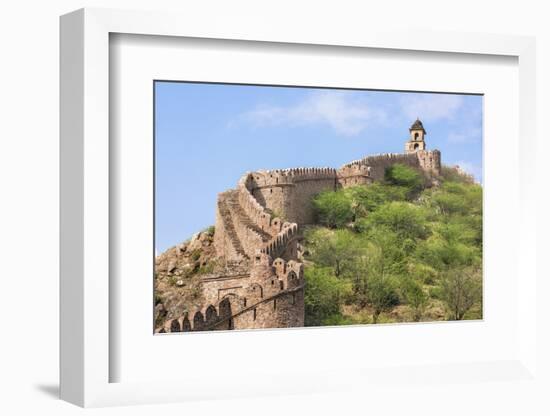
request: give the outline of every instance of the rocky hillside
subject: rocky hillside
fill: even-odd
[[[213,243],[214,227],[210,227],[206,230],[196,234],[189,240],[167,250],[156,258],[155,265],[155,322],[158,324],[168,319],[179,317],[189,310],[202,305],[202,296],[199,283],[202,276],[215,272],[219,269],[216,259],[216,255]]]

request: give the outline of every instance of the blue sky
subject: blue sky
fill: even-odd
[[[160,253],[215,222],[216,194],[234,186],[245,171],[295,167],[338,167],[347,162],[371,154],[403,151],[409,128],[417,117],[421,119],[427,132],[427,149],[441,149],[443,164],[458,164],[481,181],[482,167],[482,96],[469,95],[367,91],[168,82],[155,82],[155,134],[156,164],[155,227],[156,251]]]

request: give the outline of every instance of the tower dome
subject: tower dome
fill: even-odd
[[[421,121],[418,117],[414,122],[409,129],[410,135],[409,139],[405,145],[405,149],[406,153],[413,153],[422,150],[426,150],[425,135],[427,134]]]

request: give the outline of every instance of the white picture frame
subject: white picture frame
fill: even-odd
[[[61,398],[84,407],[176,401],[273,394],[275,385],[279,394],[339,391],[345,389],[372,387],[379,379],[390,380],[391,375],[403,376],[399,369],[370,369],[368,375],[358,369],[343,368],[326,371],[323,382],[319,382],[319,373],[295,371],[291,380],[284,374],[269,374],[269,382],[242,379],[229,385],[222,379],[212,383],[210,377],[184,377],[178,381],[113,382],[110,367],[117,358],[110,346],[110,311],[114,308],[109,279],[113,260],[110,256],[110,228],[113,220],[110,216],[110,173],[114,169],[109,154],[110,118],[109,34],[121,34],[233,40],[290,44],[437,52],[443,54],[503,55],[517,58],[519,70],[519,139],[522,145],[518,154],[520,194],[518,222],[518,269],[523,271],[517,295],[518,345],[508,360],[463,363],[443,362],[402,370],[426,384],[426,392],[433,381],[451,378],[479,384],[488,373],[491,380],[502,380],[537,383],[536,288],[536,217],[527,213],[535,212],[536,194],[528,171],[534,167],[530,155],[536,146],[535,57],[535,42],[533,38],[502,35],[383,31],[363,29],[359,31],[333,31],[312,25],[307,32],[296,28],[281,28],[268,22],[234,22],[221,19],[206,26],[186,15],[97,9],[83,9],[61,17],[61,348]]]

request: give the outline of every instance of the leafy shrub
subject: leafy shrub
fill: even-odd
[[[369,215],[366,219],[366,224],[372,227],[386,227],[397,234],[402,238],[409,238],[413,240],[417,239],[424,238],[428,235],[427,221],[425,211],[419,206],[406,202],[390,202],[381,206],[374,212]]]
[[[403,281],[402,286],[402,292],[403,296],[413,312],[413,319],[416,323],[421,319],[427,306],[429,299],[428,295],[425,293],[421,285],[415,280],[411,278],[408,278]]]
[[[411,278],[426,285],[433,285],[437,282],[438,276],[438,272],[432,267],[426,264],[419,262],[412,262],[408,264],[407,271],[407,275]]]
[[[215,226],[212,225],[204,229],[202,232],[210,236],[213,236],[215,232]]]
[[[422,189],[424,185],[424,177],[418,170],[402,164],[395,164],[385,169],[385,181],[389,184],[405,187],[408,191],[409,196],[411,196]]]
[[[391,276],[383,275],[373,275],[368,280],[367,298],[369,303],[373,309],[372,321],[376,324],[381,313],[392,308],[391,307],[399,304],[399,297],[395,287],[397,287],[396,282]]]
[[[191,259],[194,261],[200,260],[199,259],[201,255],[201,251],[200,249],[196,249],[192,251],[191,255]]]
[[[358,237],[348,230],[329,230],[321,228],[312,228],[306,231],[305,236],[306,243],[309,251],[309,260],[313,261],[317,264],[324,267],[330,267],[336,277],[346,273],[347,270],[359,254],[361,249]]]
[[[304,299],[305,305],[305,310],[306,326],[314,326],[323,325],[328,319],[335,319],[335,316],[340,315],[340,310],[347,292],[349,291],[349,286],[345,281],[341,280],[334,276],[331,269],[326,267],[313,267],[305,268],[305,276],[306,286]]]
[[[347,194],[350,199],[352,210],[356,219],[367,216],[369,212],[376,210],[380,206],[386,203],[394,201],[405,201],[407,196],[408,190],[406,187],[394,185],[387,185],[377,182],[367,186],[357,186],[351,187],[339,192],[343,192]]]
[[[440,236],[434,236],[419,244],[416,254],[420,260],[438,270],[447,270],[454,267],[480,264],[481,260],[480,255],[480,249],[474,246],[468,245],[458,242],[448,241]]]
[[[348,195],[342,191],[332,192],[334,191],[326,191],[318,194],[312,201],[313,206],[318,222],[319,223],[330,228],[339,228],[343,227],[354,219],[354,215],[352,207],[352,202]]]
[[[336,313],[338,314],[331,315],[323,319],[322,325],[325,326],[330,326],[351,325],[359,323],[354,319],[348,316],[344,316],[340,313]]]
[[[470,184],[473,183],[472,178],[469,176],[460,174],[455,168],[447,166],[442,166],[441,175],[444,180],[449,182]]]

